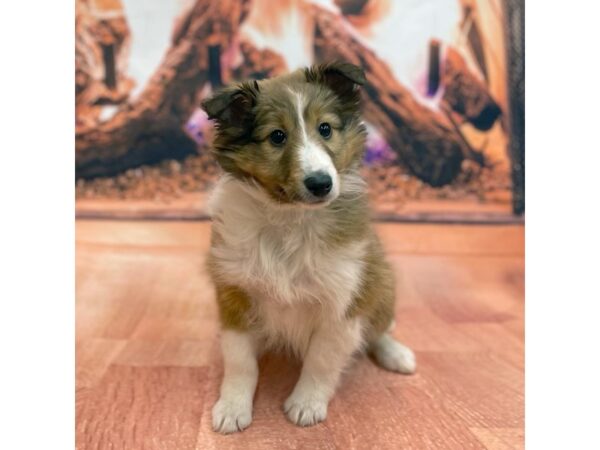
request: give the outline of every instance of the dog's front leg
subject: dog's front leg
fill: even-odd
[[[214,430],[223,433],[230,433],[242,430],[249,426],[252,420],[252,404],[258,376],[258,368],[255,343],[250,333],[231,330],[223,330],[221,342],[224,364],[224,377],[221,385],[220,396],[212,411]]]
[[[301,426],[311,426],[326,419],[328,403],[334,393],[342,372],[354,352],[361,347],[362,339],[362,328],[359,319],[344,319],[344,321],[336,324],[324,323],[312,336],[308,350],[305,356],[300,377],[293,391],[284,404],[284,409],[290,421]]]

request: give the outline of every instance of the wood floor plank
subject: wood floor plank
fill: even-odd
[[[458,332],[478,342],[479,346],[491,354],[493,354],[522,372],[525,364],[524,357],[525,344],[524,339],[524,333],[517,334],[508,333],[505,324],[486,323],[480,324],[467,323],[454,326]],[[522,323],[521,324],[521,331],[523,330]]]
[[[77,265],[84,268],[82,276],[78,277],[76,291],[78,301],[76,306],[78,338],[89,336],[118,339],[143,336],[153,328],[157,331],[166,331],[168,335],[175,333],[174,327],[187,321],[187,329],[190,334],[178,337],[184,338],[195,337],[191,321],[197,320],[196,334],[205,327],[216,325],[216,310],[212,296],[213,292],[203,267],[204,257],[200,252],[189,251],[184,253],[156,251],[154,247],[139,249],[117,249],[109,251],[99,251],[84,244],[78,246]],[[177,332],[181,332],[182,328],[177,327]],[[154,336],[164,336],[159,332]]]
[[[126,344],[126,340],[98,339],[91,339],[84,341],[80,341],[76,347],[76,385],[77,389],[94,386],[102,377],[110,365],[121,351]]]
[[[332,432],[337,448],[342,449],[411,449],[446,448],[477,449],[484,448],[478,440],[474,438],[460,418],[448,413],[440,399],[431,397],[428,391],[424,389],[419,373],[409,376],[388,372],[377,367],[366,358],[362,358],[345,376],[338,393],[331,404],[328,425]]]
[[[113,360],[115,364],[132,366],[162,366],[185,367],[205,367],[213,362],[211,359],[210,348],[207,344],[211,342],[210,340],[204,341],[195,340],[191,341],[156,339],[154,340],[129,340],[119,353],[115,356]]]
[[[459,417],[463,423],[470,427],[499,428],[524,428],[524,379],[523,372],[489,352],[479,353],[468,353],[432,352],[419,354],[419,372],[426,385],[425,389],[434,397],[442,399],[449,413]]]
[[[393,253],[400,252],[406,254],[467,255],[503,256],[524,256],[524,227],[515,225],[487,225],[483,226],[463,225],[408,224],[380,223],[376,225],[376,230],[388,252]]]
[[[519,293],[513,285],[506,282],[506,277],[521,276],[525,275],[521,257],[496,257],[399,255],[393,254],[387,257],[394,269],[397,280],[397,302],[399,308],[415,305],[419,308],[427,307],[443,320],[450,323],[481,322],[501,322],[523,316],[523,289]]]
[[[78,450],[107,449],[194,449],[200,424],[204,392],[201,388],[206,379],[207,368],[138,367],[117,366],[113,365],[107,371],[100,383],[95,387],[89,389],[85,396],[86,401],[77,405],[76,445]]]
[[[76,237],[78,243],[113,244],[128,246],[132,245],[153,247],[168,246],[178,246],[208,248],[208,238],[210,231],[210,222],[206,221],[196,222],[164,221],[115,221],[93,220],[77,220]]]
[[[471,428],[470,430],[488,450],[518,450],[524,448],[524,434],[522,428]]]

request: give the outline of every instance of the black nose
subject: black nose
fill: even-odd
[[[323,172],[315,172],[310,175],[304,179],[304,183],[307,189],[314,195],[318,197],[323,197],[328,194],[331,190],[332,186],[332,181],[331,177],[327,174]]]

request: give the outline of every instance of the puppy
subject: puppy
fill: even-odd
[[[251,424],[253,399],[258,377],[257,357],[266,350],[283,350],[303,359],[303,365],[298,382],[284,404],[284,411],[291,422],[301,426],[313,425],[326,418],[328,404],[334,393],[342,372],[356,352],[367,348],[382,367],[396,372],[411,373],[415,370],[415,358],[411,350],[392,338],[395,297],[393,275],[370,224],[365,184],[358,171],[363,156],[366,132],[360,116],[360,86],[366,81],[361,68],[345,63],[335,63],[303,69],[272,79],[242,83],[226,88],[203,102],[203,108],[216,124],[213,153],[225,174],[217,184],[209,204],[213,220],[211,246],[207,262],[210,275],[214,282],[222,329],[221,343],[224,362],[224,374],[219,399],[213,409],[213,428],[225,434],[242,430]]]

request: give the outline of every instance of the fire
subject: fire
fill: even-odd
[[[314,56],[312,46],[313,25],[308,17],[302,13],[302,7],[305,3],[300,0],[281,0],[276,2],[265,0],[254,0],[252,10],[241,30],[242,37],[249,39],[258,49],[268,48],[283,56],[287,64],[288,70],[293,70],[297,68],[312,64]]]
[[[440,93],[429,99],[427,93],[427,84],[430,41],[435,38],[443,44],[451,42],[456,38],[461,17],[461,8],[458,0],[405,0],[399,1],[371,0],[368,4],[372,13],[361,19],[350,20],[362,43],[375,51],[381,59],[385,60],[398,80],[413,92],[416,98],[432,107],[436,105]]]

